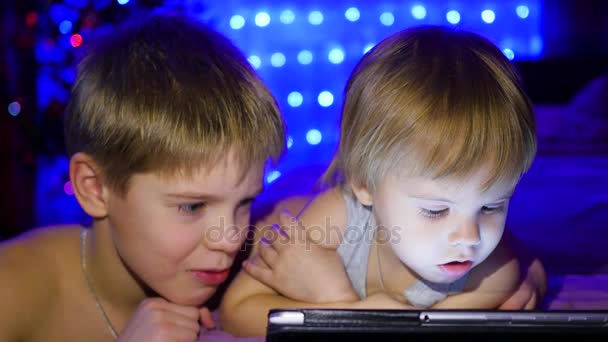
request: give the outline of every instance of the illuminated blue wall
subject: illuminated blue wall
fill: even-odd
[[[462,0],[458,1],[355,1],[335,0],[328,3],[319,1],[197,1],[184,1],[166,1],[161,11],[180,8],[205,20],[232,39],[243,51],[276,96],[283,111],[289,130],[289,152],[275,170],[268,170],[267,183],[291,171],[310,164],[328,164],[338,141],[338,123],[343,88],[350,71],[365,52],[382,39],[406,27],[422,24],[450,25],[477,32],[493,40],[511,60],[532,60],[542,58],[544,38],[541,34],[541,0],[513,1]],[[46,108],[53,100],[65,103],[75,76],[74,67],[68,63],[81,42],[93,37],[96,33],[110,31],[113,26],[93,24],[82,18],[83,9],[91,2],[85,0],[57,2],[49,8],[49,22],[58,33],[56,37],[40,37],[36,50],[40,68],[38,84],[39,108]],[[82,221],[83,217],[67,187],[67,160],[46,158],[40,164],[36,198],[37,218],[40,224],[71,221]],[[113,7],[118,11],[127,12],[136,9],[139,4],[137,0],[104,0],[91,3],[100,11]]]

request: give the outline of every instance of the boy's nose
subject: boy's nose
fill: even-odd
[[[479,228],[479,224],[477,218],[469,218],[471,219],[466,219],[461,222],[454,231],[449,234],[448,238],[450,245],[456,245],[473,246],[477,245],[481,242]]]
[[[244,240],[244,236],[241,235],[247,232],[240,228],[233,218],[228,217],[223,219],[220,224],[212,227],[209,227],[203,239],[203,243],[211,250],[223,252],[230,255],[236,254],[239,250]]]

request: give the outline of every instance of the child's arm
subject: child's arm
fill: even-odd
[[[464,292],[449,296],[444,300],[434,305],[432,309],[494,309],[498,308],[514,293],[518,290],[520,275],[520,265],[518,260],[511,250],[508,238],[503,238],[492,254],[487,259],[472,270],[464,290]]]
[[[236,336],[261,336],[265,334],[268,311],[273,308],[287,308],[292,307],[307,308],[407,308],[405,304],[399,302],[384,294],[373,295],[361,301],[354,297],[352,300],[327,303],[313,303],[293,300],[281,295],[272,288],[256,280],[242,270],[228,289],[222,300],[220,311],[221,328]],[[336,229],[345,226],[346,217],[343,199],[335,192],[330,191],[320,195],[312,201],[299,218],[304,225],[306,229],[324,227],[326,233],[337,233]],[[315,277],[299,278],[323,289],[333,285],[331,281],[325,281],[327,277],[314,273]],[[340,239],[328,238],[314,241],[324,248],[335,250],[340,243]],[[268,227],[264,227],[256,237],[252,255],[255,256],[260,248],[259,240]],[[344,273],[343,265],[340,264],[333,277],[340,272]],[[278,218],[270,218],[270,222],[279,222]],[[259,259],[251,262],[263,264],[263,260]],[[316,255],[310,254],[309,258],[316,258]],[[328,213],[336,213],[336,215],[328,215]]]

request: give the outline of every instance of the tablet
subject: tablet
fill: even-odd
[[[608,341],[608,311],[517,311],[495,310],[361,310],[339,309],[276,309],[269,312],[266,341],[273,342],[316,341],[350,341],[354,340],[401,341],[416,339],[410,341],[516,341],[516,339],[528,337],[543,340],[547,340],[556,338],[579,342],[588,341]]]

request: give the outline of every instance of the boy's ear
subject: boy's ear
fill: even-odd
[[[373,200],[371,192],[369,191],[367,186],[359,184],[351,183],[350,185],[353,192],[358,201],[362,204],[366,206],[372,206],[373,204]]]
[[[94,159],[86,153],[79,152],[73,155],[70,160],[69,169],[69,175],[74,193],[79,203],[85,212],[94,218],[104,218],[107,214],[107,200],[103,176],[100,169]]]

